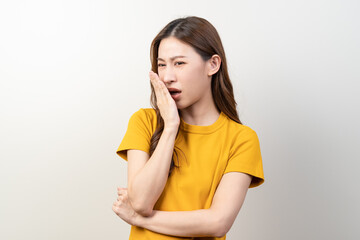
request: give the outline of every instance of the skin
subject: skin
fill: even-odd
[[[159,48],[158,75],[151,71],[149,75],[151,83],[154,88],[160,113],[164,120],[165,126],[157,147],[151,157],[145,152],[138,150],[128,150],[128,188],[118,188],[118,197],[112,207],[113,211],[122,219],[129,224],[145,228],[155,232],[176,236],[191,237],[207,236],[220,237],[226,234],[232,225],[243,203],[252,178],[251,176],[240,172],[232,172],[224,174],[215,193],[212,204],[210,208],[191,211],[173,211],[169,212],[152,210],[166,183],[176,134],[180,123],[179,110],[184,121],[193,125],[210,125],[218,119],[220,113],[216,109],[211,92],[211,76],[219,70],[221,62],[220,57],[215,54],[207,61],[203,61],[200,55],[190,46],[173,37],[169,37],[161,41]],[[176,88],[182,91],[180,99],[175,102],[166,88]],[[172,58],[176,56],[186,56],[179,58]]]
[[[150,79],[160,80],[167,88],[176,88],[182,90],[181,97],[176,103],[176,110],[173,104],[174,110],[173,108],[172,114],[176,115],[179,108],[181,116],[184,120],[186,122],[193,125],[210,125],[218,119],[220,113],[217,110],[214,103],[211,91],[211,81],[212,75],[216,73],[220,68],[221,60],[217,54],[213,55],[212,58],[205,62],[197,52],[192,47],[173,37],[169,37],[161,41],[159,47],[158,78],[155,73],[151,73]],[[185,56],[180,58],[172,59],[171,58],[177,56]]]

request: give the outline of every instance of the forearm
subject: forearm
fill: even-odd
[[[158,211],[154,210],[151,216],[146,217],[138,215],[133,224],[158,233],[176,236],[187,237],[220,237],[226,234],[227,230],[225,228],[226,224],[219,213],[212,209],[199,209],[201,210],[185,211]]]
[[[140,210],[139,214],[140,213],[146,213],[150,214],[153,207],[157,200],[161,194],[165,186],[168,177],[170,165],[172,160],[174,146],[176,135],[176,131],[172,129],[164,129],[156,148],[151,156],[144,166],[133,178],[129,183],[129,197],[130,201],[136,210]]]

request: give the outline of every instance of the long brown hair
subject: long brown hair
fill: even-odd
[[[228,74],[225,52],[219,35],[213,25],[203,18],[192,16],[175,19],[166,25],[157,35],[152,41],[150,51],[150,56],[152,68],[152,71],[158,74],[157,60],[160,41],[168,37],[174,37],[193,47],[196,52],[201,56],[204,61],[208,60],[216,53],[221,59],[221,64],[218,72],[213,75],[212,74],[211,87],[212,94],[217,110],[226,114],[229,118],[238,123],[242,124],[238,116],[236,106],[237,104],[234,98],[233,87]],[[161,135],[164,129],[164,122],[157,105],[155,92],[153,87],[150,83],[151,89],[151,94],[150,101],[153,108],[155,109],[157,117],[157,127],[150,141],[150,157],[155,150]],[[175,159],[173,155],[169,173],[170,176],[171,171],[175,165]],[[174,153],[178,157],[177,150],[181,150],[175,144]]]

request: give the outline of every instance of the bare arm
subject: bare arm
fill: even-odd
[[[238,172],[230,172],[223,176],[214,196],[212,204],[210,208],[191,211],[154,211],[150,216],[146,217],[134,214],[128,214],[131,207],[126,202],[126,196],[120,193],[118,202],[114,204],[113,209],[121,218],[130,224],[142,227],[158,233],[176,236],[189,237],[202,237],[207,236],[220,237],[225,235],[231,227],[243,203],[252,178],[250,175]]]
[[[152,213],[152,209],[164,188],[168,177],[170,165],[172,158],[176,133],[176,131],[171,129],[164,129],[157,146],[150,159],[148,154],[140,150],[127,150],[128,160],[128,191],[129,199],[135,211],[142,215],[147,216]]]
[[[149,75],[151,83],[154,88],[160,113],[164,121],[164,129],[155,150],[150,158],[148,153],[138,150],[127,150],[128,160],[128,188],[129,200],[135,211],[144,216],[150,215],[157,200],[165,187],[173,154],[175,140],[180,122],[178,111],[175,101],[172,98],[164,83],[160,79],[157,74],[151,71]]]

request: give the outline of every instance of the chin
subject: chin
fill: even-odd
[[[182,105],[177,105],[177,109],[180,110],[184,109],[186,107],[180,106]]]
[[[177,105],[177,109],[180,110],[184,109],[187,107],[181,104],[175,104]]]
[[[177,103],[176,105],[177,105],[178,110],[183,110],[189,108],[193,106],[193,104],[181,104]]]

